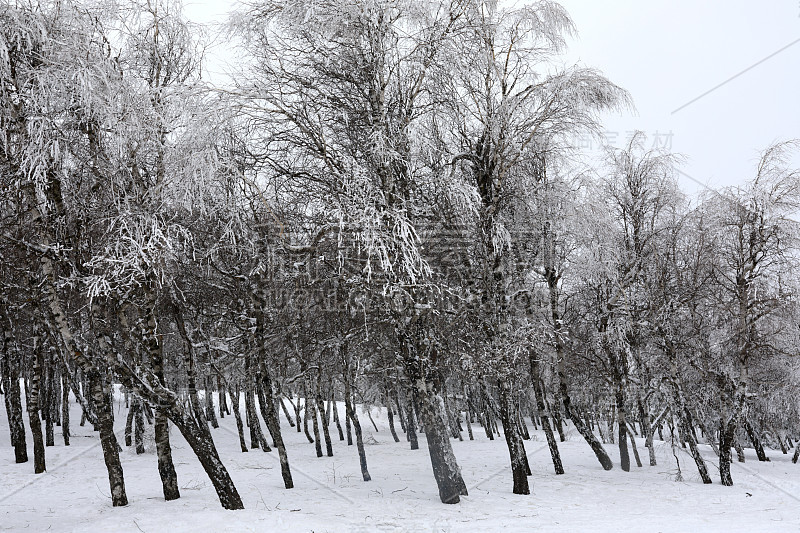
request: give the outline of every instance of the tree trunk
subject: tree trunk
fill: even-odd
[[[154,403],[155,417],[154,436],[159,474],[162,484],[162,492],[166,501],[170,501],[180,498],[177,475],[172,458],[168,419],[166,411],[162,405]],[[166,385],[165,378],[162,337],[158,336],[158,326],[155,315],[156,299],[154,288],[155,284],[149,277],[144,287],[146,300],[143,312],[143,319],[140,323],[140,330],[144,345],[148,355],[152,372],[158,383],[162,387]],[[180,314],[179,327],[183,336],[187,338],[182,317]],[[142,408],[147,406],[142,401]]]
[[[637,466],[637,467],[641,468],[643,466],[639,455],[635,440],[634,434],[630,427],[628,429],[628,435],[630,439],[631,446]]]
[[[335,401],[333,391],[331,393],[331,397],[330,401],[333,405],[333,419],[337,428],[338,433],[340,441],[344,441],[345,437],[340,423],[340,419],[338,410],[338,406]]]
[[[323,436],[326,447],[326,454],[329,458],[333,456],[332,442],[331,440],[329,428],[329,419],[325,409],[324,402],[321,390],[321,370],[318,375],[316,399],[317,405],[317,410],[320,415],[322,424]]]
[[[688,427],[689,426],[688,409],[684,408],[682,412],[683,416],[679,417],[679,422],[683,427],[683,432],[686,436],[690,451],[690,453],[696,464],[699,473],[704,484],[712,484],[705,462],[698,449],[696,440]],[[730,450],[728,450],[729,457],[730,459]]]
[[[213,382],[210,376],[206,376],[205,383],[205,404],[206,418],[213,428],[219,428],[219,424],[215,412],[213,397]]]
[[[62,393],[61,408],[62,430],[62,434],[65,446],[70,446],[70,429],[69,392],[68,379],[66,375],[66,369],[63,369],[61,376],[62,384],[61,389]]]
[[[764,462],[769,462],[770,460],[766,455],[765,451],[762,445],[760,438],[748,419],[745,418],[744,423],[744,428],[748,436],[752,443],[757,455],[759,461]]]
[[[240,410],[240,392],[238,386],[237,386],[234,392],[228,387],[228,393],[230,396],[232,410],[236,421],[238,435],[242,452],[248,452],[248,448],[245,440],[243,423]]]
[[[226,388],[222,382],[220,377],[218,374],[217,379],[217,386],[219,406],[219,418],[223,420],[226,414],[230,414],[230,410],[228,409],[227,402]]]
[[[735,435],[736,425],[734,419],[725,423],[724,419],[720,421],[719,440],[719,469],[722,486],[733,486],[733,482],[730,469],[731,463],[731,449]]]
[[[536,405],[547,440],[555,472],[557,475],[564,474],[563,464],[560,457],[558,446],[553,433],[548,415],[545,410],[544,395],[543,387],[541,387],[539,364],[536,354],[530,352],[529,356],[532,384]]]
[[[565,412],[567,416],[573,423],[577,430],[592,449],[604,470],[610,470],[614,467],[610,458],[600,442],[592,432],[584,423],[577,414],[573,414],[570,408],[571,403],[566,384],[566,374],[559,369],[559,377],[561,392],[561,397]]]
[[[105,463],[107,468],[113,506],[124,506],[128,504],[125,488],[123,471],[119,456],[119,448],[113,427],[112,395],[107,384],[106,379],[102,376],[98,374],[91,376],[91,393],[97,416],[97,421]]]
[[[129,404],[125,427],[124,432],[124,438],[125,446],[128,447],[132,446],[133,442],[133,429],[134,421],[136,414],[136,409],[137,405],[135,399],[131,401],[130,400]]]
[[[213,485],[223,508],[230,510],[238,510],[244,508],[241,498],[227,470],[220,459],[209,429],[204,420],[197,420],[177,411],[173,408],[168,414],[194,452]]]
[[[4,397],[9,424],[11,443],[14,449],[15,463],[24,463],[28,461],[28,457],[21,399],[20,377],[17,368],[16,364],[12,363],[10,354],[6,351],[6,360],[4,366],[4,385],[6,393]]]
[[[135,421],[134,438],[136,451],[136,455],[145,453],[144,440],[144,409],[141,401],[136,397],[135,402],[136,407],[135,414]]]
[[[255,383],[255,395],[257,399],[258,411],[260,411],[262,418],[264,419],[267,432],[269,432],[269,425],[266,421],[270,415],[270,406],[266,404],[268,401],[260,379],[256,378]],[[262,449],[266,452],[271,452],[272,450],[267,441],[266,436],[266,432],[261,431],[260,422],[258,422],[258,414],[254,406],[254,416],[259,428]]]
[[[322,457],[323,455],[317,411],[316,401],[311,392],[310,387],[307,386],[306,391],[307,389],[306,405],[310,418],[311,416],[314,438],[315,449],[317,457]]]
[[[459,503],[461,495],[468,495],[467,490],[455,457],[444,422],[442,400],[432,391],[432,384],[428,383],[423,379],[418,378],[415,384],[420,409],[419,415],[426,428],[426,437],[434,475],[438,485],[441,502],[450,504]],[[409,416],[409,423],[413,418]]]
[[[370,481],[371,477],[368,471],[366,456],[363,440],[362,432],[360,424],[352,402],[351,393],[351,389],[349,375],[350,370],[347,368],[345,369],[344,390],[346,413],[347,417],[352,423],[356,438],[356,441],[363,481]]]
[[[391,405],[391,400],[387,399],[386,404],[388,421],[391,434],[395,442],[399,442],[400,440],[396,432],[394,421],[394,414]]]
[[[277,401],[281,408],[290,426],[291,427],[295,427],[295,423],[289,411],[284,402],[283,398],[279,394]]]
[[[265,418],[265,423],[273,441],[273,445],[278,451],[282,477],[285,489],[290,489],[294,486],[285,445],[282,436],[273,387],[272,379],[263,358],[260,364],[260,375],[259,388],[260,394],[264,396],[264,402],[265,406],[261,408]]]
[[[42,369],[41,365],[43,358],[43,348],[41,345],[41,336],[37,329],[34,333],[34,363],[29,387],[27,387],[27,406],[34,447],[34,470],[36,474],[42,473],[46,470],[45,449],[41,422],[39,414],[40,382]]]
[[[416,430],[416,425],[414,415],[414,406],[412,398],[414,391],[409,391],[406,411],[407,417],[406,423],[407,433],[407,438],[410,443],[410,449],[415,450],[419,449],[419,445]]]
[[[397,408],[397,413],[401,428],[404,433],[406,433],[406,417],[399,399],[399,395],[396,389],[395,389],[393,394],[395,405]]]
[[[310,413],[308,400],[307,395],[304,399],[303,412],[303,429],[306,437],[309,443],[314,443],[315,441],[314,437],[312,437],[309,431],[308,424]],[[347,420],[348,428],[348,435],[350,434],[349,425],[349,419]],[[353,444],[350,440],[347,444]],[[298,401],[299,404],[299,398]]]
[[[498,385],[500,400],[500,416],[504,431],[504,435],[509,452],[511,464],[513,484],[513,494],[530,494],[529,484],[527,478],[528,472],[526,468],[527,464],[523,442],[521,438],[512,413],[513,407],[511,397],[511,392],[507,383],[498,379]]]
[[[39,398],[40,410],[43,416],[45,429],[45,446],[50,447],[55,446],[53,411],[54,375],[52,354],[48,354],[46,358],[43,370],[44,384]]]
[[[271,451],[262,430],[255,405],[255,394],[252,387],[254,386],[251,382],[245,393],[245,405],[249,422],[250,438],[251,443],[250,447],[253,449],[260,447],[265,453]]]
[[[627,435],[625,398],[622,384],[618,384],[616,393],[615,394],[618,429],[618,444],[620,453],[621,469],[626,472],[630,471],[630,460],[627,442]]]

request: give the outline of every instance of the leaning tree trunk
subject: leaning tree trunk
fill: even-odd
[[[222,506],[228,510],[238,510],[244,508],[241,498],[227,470],[220,459],[208,426],[203,419],[197,420],[183,412],[177,410],[175,405],[168,412],[168,417],[172,420],[194,452],[212,483]]]
[[[245,406],[247,419],[249,423],[250,443],[250,448],[255,449],[261,447],[264,452],[270,452],[270,448],[262,431],[255,405],[255,393],[253,390],[254,384],[251,382],[247,384],[245,392]]]
[[[657,464],[654,447],[654,443],[653,443],[656,430],[660,427],[663,419],[669,410],[667,405],[661,412],[652,422],[648,421],[646,437],[646,444],[649,454],[650,466],[657,466]],[[649,416],[646,413],[645,416]]]
[[[268,407],[267,412],[269,416],[265,421],[275,446],[278,450],[283,481],[286,489],[293,488],[293,481],[285,446],[282,436],[274,398],[272,379],[269,370],[268,363],[270,356],[267,340],[268,323],[269,318],[265,310],[268,304],[268,299],[264,289],[261,274],[254,274],[251,289],[251,312],[255,315],[256,323],[253,339],[259,364],[260,376]]]
[[[244,429],[240,409],[240,393],[238,385],[237,385],[234,391],[230,387],[226,387],[227,391],[230,396],[231,406],[235,419],[241,448],[242,452],[249,452],[244,435]]]
[[[365,481],[370,481],[371,477],[368,470],[365,448],[364,447],[362,429],[351,398],[351,389],[348,378],[346,376],[344,385],[345,405],[347,419],[351,421],[356,439],[357,452],[358,452],[362,478]]]
[[[273,390],[272,380],[265,361],[262,359],[260,370],[260,381],[259,385],[265,397],[266,412],[265,422],[273,440],[273,445],[277,448],[281,467],[282,478],[286,489],[293,489],[293,481],[285,445],[282,436],[278,413],[276,407],[275,397]]]
[[[333,417],[334,422],[337,428],[338,433],[340,441],[344,441],[345,438],[340,421],[339,413],[333,390],[331,391],[330,402],[332,403]],[[299,418],[298,420],[298,430],[299,428]],[[299,406],[299,399],[298,404]]]
[[[419,415],[426,429],[426,437],[434,475],[438,485],[441,502],[450,504],[459,503],[461,495],[468,495],[467,488],[461,475],[449,438],[448,432],[444,422],[443,403],[441,399],[433,390],[433,384],[419,377],[414,383],[419,403]]]
[[[766,454],[758,434],[749,421],[746,417],[744,420],[744,428],[749,438],[752,443],[757,455],[758,460],[762,462],[769,462],[770,460],[766,455]]]
[[[562,321],[560,316],[558,291],[559,277],[553,268],[549,266],[546,270],[546,277],[548,284],[550,300],[551,314],[555,339],[557,371],[561,401],[566,415],[592,449],[604,470],[610,470],[614,467],[611,459],[597,438],[580,417],[572,411],[565,364],[564,342],[562,338]]]
[[[530,353],[529,357],[532,385],[537,409],[539,413],[540,420],[546,436],[555,472],[557,475],[564,474],[563,464],[561,460],[559,450],[550,423],[549,417],[545,409],[544,396],[544,391],[540,376],[539,362],[535,353]]]
[[[388,421],[391,434],[395,442],[400,442],[399,438],[396,431],[394,421],[394,415],[393,410],[391,406],[391,399],[387,398],[386,403]]]
[[[699,473],[704,484],[712,484],[705,462],[698,449],[696,440],[689,427],[689,415],[688,408],[683,407],[679,421],[679,422],[683,427],[683,432],[686,436],[691,455],[695,462]],[[728,453],[730,458],[730,449]]]

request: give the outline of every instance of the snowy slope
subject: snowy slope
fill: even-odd
[[[532,431],[532,440],[525,442],[533,472],[531,496],[512,495],[507,450],[502,437],[490,442],[480,426],[473,425],[476,441],[452,442],[471,494],[455,506],[440,504],[423,435],[418,450],[412,451],[404,440],[394,443],[382,413],[372,410],[380,431],[376,433],[366,416],[362,419],[372,482],[361,481],[356,448],[339,441],[334,428],[334,457],[317,458],[313,446],[281,417],[296,488],[283,489],[276,451],[240,453],[233,416],[220,420],[221,428],[212,431],[222,459],[230,471],[247,508],[243,511],[223,511],[203,470],[176,429],[172,428],[173,451],[182,497],[174,502],[163,502],[154,451],[137,456],[132,448],[125,448],[122,458],[130,506],[112,509],[99,440],[89,426],[78,427],[79,408],[73,404],[72,447],[64,447],[57,429],[56,446],[47,448],[48,472],[34,476],[32,462],[16,465],[9,445],[7,419],[0,419],[0,531],[194,531],[431,531],[621,531],[800,531],[800,465],[791,464],[790,457],[769,449],[771,463],[758,463],[752,450],[747,450],[747,464],[733,466],[734,488],[718,485],[712,450],[703,446],[715,484],[702,486],[689,456],[678,450],[685,481],[675,482],[676,464],[669,445],[657,441],[659,466],[604,472],[579,434],[570,430],[568,441],[559,445],[567,474],[554,476],[543,433]],[[125,409],[116,409],[118,429],[124,425]],[[615,445],[605,445],[617,465]],[[639,440],[639,450],[646,462],[646,450]],[[29,454],[33,447],[28,433]]]

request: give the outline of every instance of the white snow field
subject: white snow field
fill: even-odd
[[[800,532],[800,464],[795,465],[779,451],[767,450],[772,462],[759,464],[752,449],[746,449],[747,463],[733,465],[734,488],[719,485],[714,454],[708,446],[701,446],[715,482],[707,487],[700,482],[691,458],[683,451],[677,451],[685,481],[676,481],[676,463],[668,444],[656,441],[659,466],[649,468],[642,440],[637,441],[645,466],[626,473],[619,469],[616,445],[605,445],[615,462],[614,471],[603,471],[588,446],[571,427],[567,442],[559,443],[566,474],[555,476],[542,431],[532,431],[532,440],[525,442],[532,471],[532,495],[512,495],[507,448],[502,437],[489,441],[479,424],[472,425],[476,440],[452,443],[470,493],[457,506],[440,504],[423,434],[419,450],[412,451],[402,435],[399,444],[392,440],[385,417],[375,407],[372,412],[380,431],[375,432],[367,416],[362,417],[371,482],[362,482],[356,448],[339,441],[333,425],[334,457],[317,458],[314,447],[280,415],[296,488],[284,490],[276,452],[240,451],[234,417],[228,415],[212,433],[222,459],[232,476],[247,508],[241,511],[223,511],[208,478],[175,427],[171,428],[173,452],[182,498],[168,503],[163,500],[152,441],[144,455],[136,455],[133,447],[124,449],[122,456],[129,506],[113,509],[98,437],[88,425],[79,428],[80,408],[72,404],[72,445],[66,448],[56,427],[56,446],[46,448],[48,472],[37,476],[33,473],[31,436],[28,432],[29,463],[15,465],[5,414],[0,419],[0,531],[114,531],[169,532],[400,531],[423,532],[487,531],[595,531]],[[126,410],[117,404],[116,419],[121,443]]]

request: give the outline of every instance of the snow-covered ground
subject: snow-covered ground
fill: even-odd
[[[658,467],[635,468],[629,474],[619,470],[616,446],[605,445],[615,462],[615,470],[603,472],[586,443],[570,428],[567,442],[559,443],[566,474],[555,476],[543,434],[534,430],[526,446],[533,470],[531,496],[512,495],[507,450],[502,437],[490,442],[479,425],[474,425],[475,441],[452,442],[470,492],[457,506],[440,504],[423,434],[419,450],[412,451],[404,440],[394,443],[384,417],[375,408],[372,412],[380,431],[375,432],[366,416],[362,417],[371,482],[362,482],[356,448],[339,441],[334,428],[334,457],[317,458],[313,446],[281,417],[296,488],[284,490],[276,452],[240,452],[233,416],[220,420],[221,428],[212,431],[222,459],[232,476],[247,508],[242,511],[223,511],[203,470],[176,429],[170,431],[182,498],[172,502],[163,501],[154,451],[136,456],[134,448],[125,448],[122,457],[129,504],[126,508],[112,508],[99,440],[89,425],[78,427],[79,407],[72,405],[72,446],[64,447],[57,428],[56,446],[46,448],[48,471],[38,476],[33,473],[31,436],[27,440],[32,462],[16,465],[9,444],[7,418],[0,418],[0,531],[140,531],[144,532],[217,531],[403,531],[426,532],[475,531],[723,531],[727,532],[800,531],[800,464],[792,465],[790,457],[769,449],[770,463],[758,463],[753,450],[746,450],[747,463],[733,465],[734,488],[719,486],[713,451],[703,446],[715,484],[702,486],[689,455],[677,451],[685,481],[675,482],[676,464],[669,445],[657,441]],[[126,410],[118,408],[116,417],[121,439]],[[641,440],[638,447],[646,466],[646,451]]]

